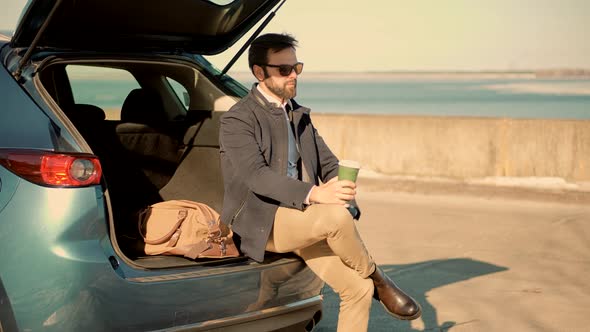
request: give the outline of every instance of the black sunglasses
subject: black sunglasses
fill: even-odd
[[[261,66],[263,66],[277,68],[279,69],[279,74],[282,76],[289,76],[293,70],[294,70],[297,75],[301,74],[303,67],[304,64],[301,62],[299,62],[293,65],[285,65],[287,64],[280,65],[276,65],[266,64]]]

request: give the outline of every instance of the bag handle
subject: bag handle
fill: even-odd
[[[180,227],[185,220],[188,214],[188,210],[182,210],[178,211],[176,224],[172,227],[170,231],[162,237],[158,239],[154,240],[150,240],[146,238],[142,231],[143,226],[146,220],[145,215],[149,209],[146,209],[140,213],[139,218],[138,227],[139,225],[139,233],[144,240],[146,244],[155,245],[161,244],[167,241],[178,231],[180,231]]]

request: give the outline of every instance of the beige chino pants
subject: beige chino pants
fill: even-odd
[[[375,264],[365,247],[355,226],[355,222],[347,209],[340,205],[320,204],[310,205],[305,211],[281,207],[276,212],[273,229],[265,250],[280,253],[293,252],[302,258],[314,273],[339,294],[341,300],[339,314],[337,332],[343,332],[352,331],[357,332],[367,331],[369,316],[374,288],[372,280],[367,277],[375,271]]]

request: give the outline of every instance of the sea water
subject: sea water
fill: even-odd
[[[313,112],[353,114],[387,114],[410,115],[493,117],[586,119],[590,119],[590,80],[527,80],[501,79],[497,80],[419,80],[335,81],[326,82],[318,81],[305,82],[301,80],[298,85],[298,102],[312,108]]]
[[[387,79],[321,78],[307,79],[302,75],[298,81],[298,93],[296,100],[301,104],[311,108],[314,113],[367,114],[498,117],[525,118],[579,119],[590,119],[590,79],[512,79],[508,78],[492,79],[407,79],[399,78]],[[76,102],[94,104],[106,109],[113,108],[120,108],[127,94],[131,89],[140,87],[125,81],[119,82],[83,79],[77,81]],[[242,78],[241,83],[250,88],[252,80]],[[112,84],[120,84],[115,90]]]

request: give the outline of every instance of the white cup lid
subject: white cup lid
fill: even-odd
[[[360,169],[361,166],[359,162],[352,160],[340,160],[339,163],[339,165],[347,167]]]

